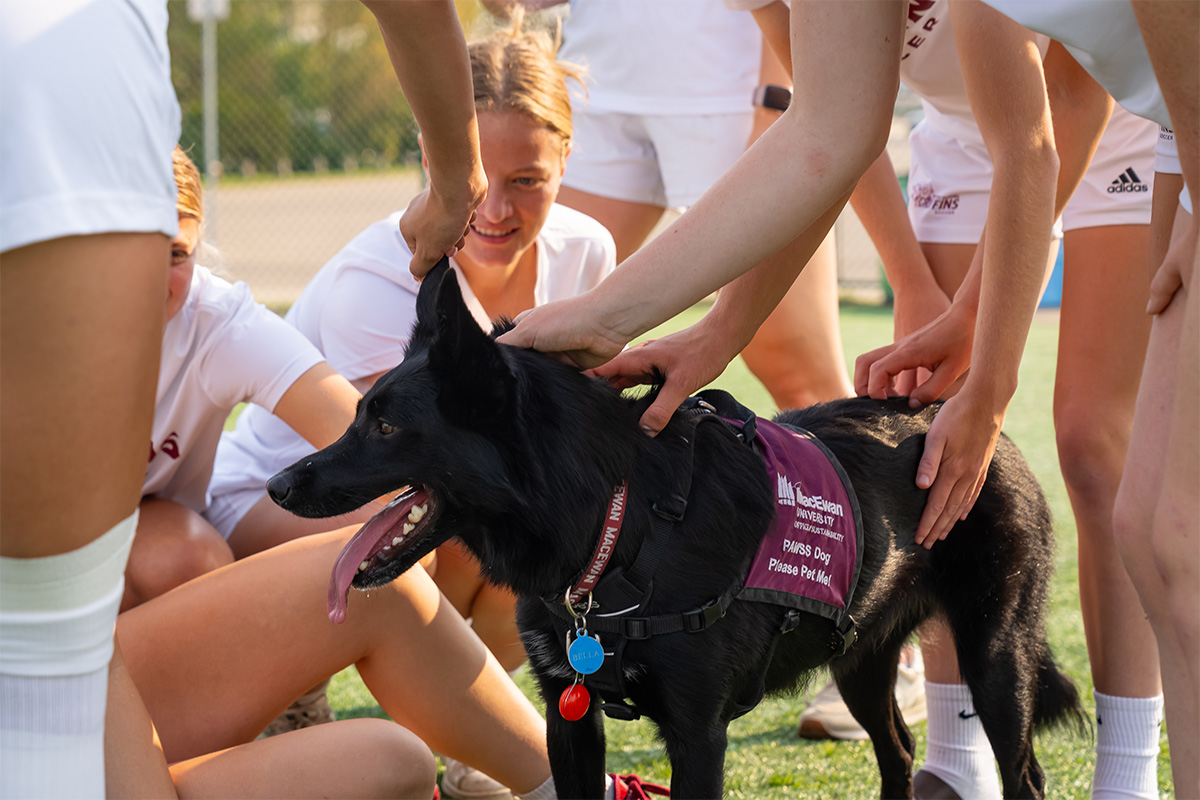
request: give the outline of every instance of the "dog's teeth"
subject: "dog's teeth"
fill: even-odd
[[[386,545],[381,549],[384,551],[390,550],[391,546],[392,545]]]
[[[364,571],[368,566],[368,561],[364,561],[358,566],[358,571]]]
[[[405,536],[412,531],[416,527],[412,524],[407,522],[403,526],[402,531]]]
[[[414,523],[419,522],[426,512],[427,510],[427,505],[415,505],[410,511],[408,515],[409,520]]]
[[[394,537],[392,541],[390,546],[393,546],[398,545],[403,541],[402,537]],[[385,549],[387,549],[386,546]]]

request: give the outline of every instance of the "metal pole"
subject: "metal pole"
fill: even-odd
[[[217,18],[213,0],[206,0],[202,25],[203,126],[205,169],[205,195],[206,239],[215,246],[219,244],[217,228],[217,188],[222,169],[220,161],[217,82]]]

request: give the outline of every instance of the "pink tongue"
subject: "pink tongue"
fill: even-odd
[[[338,556],[332,571],[327,598],[328,616],[335,623],[343,623],[347,614],[349,589],[361,563],[377,550],[377,545],[384,536],[394,537],[393,531],[401,526],[413,506],[427,502],[426,492],[419,488],[409,488],[396,497],[382,510],[369,519],[350,540]]]

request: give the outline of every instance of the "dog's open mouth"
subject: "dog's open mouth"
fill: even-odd
[[[387,566],[419,541],[430,524],[434,509],[430,494],[423,486],[406,488],[364,524],[345,546],[337,558],[331,576],[327,598],[328,612],[331,622],[340,623],[346,618],[349,587],[370,588],[387,582],[396,576],[390,573],[385,580],[380,575]]]

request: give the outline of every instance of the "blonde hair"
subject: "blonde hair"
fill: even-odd
[[[582,87],[585,74],[583,67],[556,59],[560,37],[539,31],[522,31],[523,11],[518,8],[513,15],[511,27],[472,43],[468,46],[474,87],[476,112],[514,110],[525,114],[562,138],[564,154],[569,144],[573,133],[570,99],[565,79],[575,79]]]
[[[177,197],[177,209],[180,217],[193,217],[202,223],[203,219],[201,178],[198,169],[190,158],[177,143],[173,152],[173,164],[175,180],[178,192]]]

